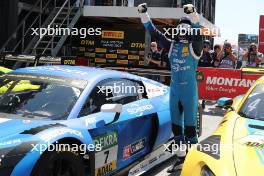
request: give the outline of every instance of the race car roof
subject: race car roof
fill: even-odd
[[[49,76],[60,76],[75,79],[80,79],[87,80],[99,78],[119,77],[125,77],[121,75],[125,74],[124,73],[117,71],[109,70],[98,68],[91,67],[77,66],[71,66],[61,65],[59,66],[44,66],[32,67],[22,68],[12,71],[11,73],[29,74],[33,74]]]

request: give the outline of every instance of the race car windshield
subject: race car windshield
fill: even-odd
[[[11,76],[0,78],[0,113],[5,113],[10,114],[11,119],[13,114],[17,115],[14,117],[30,118],[34,120],[42,119],[53,120],[61,120],[66,119],[70,112],[73,106],[76,102],[80,95],[83,90],[79,87],[73,87],[69,80],[64,85],[58,78],[54,79],[55,78],[50,79],[46,76],[45,79],[35,79],[32,76],[31,79],[21,79],[16,76],[12,77]]]
[[[243,105],[239,113],[242,116],[248,118],[260,120],[264,120],[264,84],[259,84],[261,85],[257,85],[248,97],[244,104]]]

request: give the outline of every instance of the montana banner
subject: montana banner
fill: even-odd
[[[216,100],[222,97],[226,97],[233,98],[239,95],[244,94],[245,94],[254,83],[261,75],[261,74],[254,73],[250,72],[244,72],[241,70],[228,69],[210,68],[198,68],[197,78],[198,82],[198,86],[199,96],[200,99],[211,100]]]

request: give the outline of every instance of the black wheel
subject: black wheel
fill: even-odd
[[[61,152],[53,151],[55,152],[45,152],[41,157],[37,163],[31,175],[32,176],[84,176],[85,171],[84,170],[84,166],[82,156],[73,152],[69,151],[65,151]]]
[[[198,104],[197,119],[197,134],[199,138],[202,134],[202,117],[203,109],[201,104]]]

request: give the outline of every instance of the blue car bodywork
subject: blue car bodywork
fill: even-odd
[[[0,158],[0,176],[11,175],[18,176],[22,174],[25,176],[31,175],[36,164],[45,151],[44,146],[48,146],[62,140],[66,141],[77,142],[80,144],[92,145],[100,144],[101,148],[100,151],[93,150],[87,151],[89,162],[89,175],[111,175],[129,166],[149,154],[157,148],[170,140],[171,136],[171,122],[169,112],[169,87],[148,79],[126,73],[116,71],[84,67],[62,66],[44,66],[40,67],[33,67],[18,69],[8,74],[12,75],[27,76],[31,75],[36,76],[42,76],[42,79],[50,79],[50,77],[63,78],[69,78],[73,80],[82,80],[86,83],[82,92],[70,111],[66,119],[58,120],[33,120],[21,117],[12,117],[12,114],[0,114]],[[116,115],[116,112],[98,112],[84,116],[80,115],[85,104],[90,97],[93,90],[103,81],[114,79],[129,80],[144,86],[144,96],[135,101],[123,104],[121,112],[117,120],[113,121]]]

